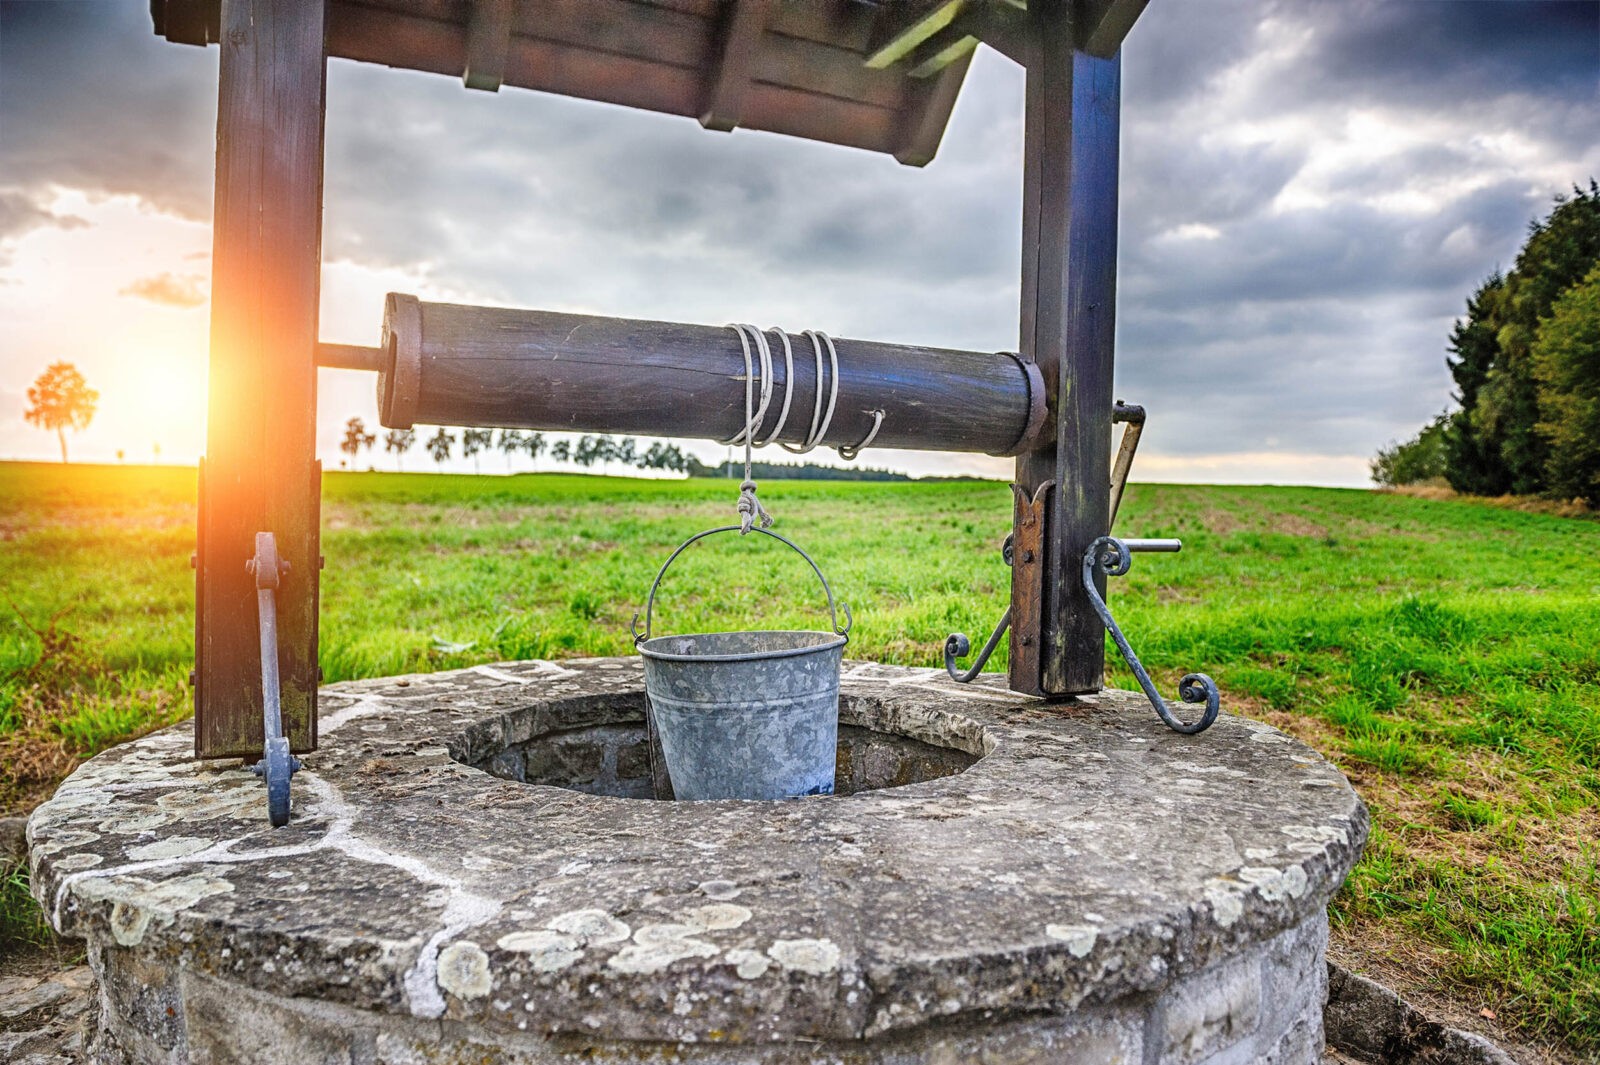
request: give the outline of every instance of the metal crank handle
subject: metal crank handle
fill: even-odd
[[[1202,673],[1190,673],[1181,680],[1178,693],[1186,704],[1206,704],[1201,719],[1187,724],[1175,717],[1157,690],[1096,588],[1094,577],[1097,570],[1107,576],[1122,576],[1131,567],[1131,554],[1136,551],[1175,552],[1181,549],[1181,541],[1175,539],[1155,540],[1121,540],[1112,536],[1102,536],[1092,543],[1083,558],[1082,575],[1085,591],[1099,616],[1159,717],[1172,729],[1182,734],[1198,734],[1212,725],[1220,712],[1220,695],[1214,680]]]

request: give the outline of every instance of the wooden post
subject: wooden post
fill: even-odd
[[[1050,444],[1018,458],[1010,683],[1016,691],[1050,696],[1095,691],[1103,685],[1105,632],[1081,586],[1081,558],[1091,542],[1108,531],[1116,258],[1120,59],[1097,59],[1074,49],[1073,6],[1063,0],[1030,4],[1032,26],[1027,77],[1024,161],[1024,215],[1021,352],[1039,364],[1056,432]],[[1025,542],[1040,542],[1041,548],[1031,560],[1020,550]]]
[[[255,585],[246,568],[258,531],[274,532],[282,557],[292,565],[277,591],[284,730],[296,752],[315,747],[316,720],[320,473],[315,457],[316,372],[325,70],[325,0],[223,0],[214,232],[209,409],[197,551],[197,756],[259,758],[262,752],[261,681]]]

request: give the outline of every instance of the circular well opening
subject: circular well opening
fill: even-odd
[[[670,786],[663,767],[653,767],[645,721],[645,698],[642,692],[625,697],[596,697],[535,705],[474,728],[450,745],[454,759],[496,777],[520,783],[558,787],[589,794],[634,799],[671,799]],[[946,713],[908,715],[872,699],[841,695],[835,796],[915,784],[962,773],[993,747],[980,722]]]

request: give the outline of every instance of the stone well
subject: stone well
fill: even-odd
[[[263,785],[238,765],[195,762],[187,724],[152,735],[87,762],[30,821],[34,889],[59,931],[84,938],[99,982],[99,1062],[401,1063],[422,1062],[945,1063],[1312,1063],[1321,1060],[1327,902],[1356,859],[1367,831],[1365,810],[1340,773],[1316,753],[1265,725],[1227,715],[1193,738],[1167,731],[1140,697],[1116,691],[1060,705],[1023,699],[988,681],[957,687],[935,671],[847,663],[843,685],[840,795],[773,802],[656,802],[642,730],[643,683],[636,659],[519,663],[325,688],[321,749],[294,780],[295,817],[286,829],[268,828]]]

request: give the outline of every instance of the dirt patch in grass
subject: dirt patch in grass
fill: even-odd
[[[1524,512],[1568,518],[1600,518],[1600,514],[1585,504],[1581,499],[1557,500],[1534,496],[1503,495],[1495,497],[1476,496],[1459,493],[1444,485],[1419,484],[1379,488],[1378,492],[1436,501],[1452,500],[1485,505]]]

